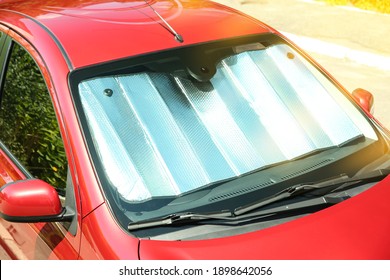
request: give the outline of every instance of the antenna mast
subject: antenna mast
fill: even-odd
[[[160,19],[165,25],[168,29],[168,31],[169,31],[173,34],[175,38],[178,42],[183,43],[184,41],[183,37],[175,31],[175,30],[154,8],[148,2],[148,0],[144,0],[145,2],[153,11]]]

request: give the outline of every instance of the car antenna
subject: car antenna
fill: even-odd
[[[158,11],[154,9],[151,4],[149,4],[148,0],[144,0],[145,2],[153,11],[164,23],[165,24],[164,28],[166,28],[169,32],[173,34],[175,38],[178,42],[183,43],[184,41],[182,36],[176,32],[174,28],[157,12]]]

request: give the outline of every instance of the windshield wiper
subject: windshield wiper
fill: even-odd
[[[231,211],[227,210],[223,210],[218,212],[202,213],[194,213],[190,212],[186,213],[178,213],[166,216],[161,218],[161,217],[154,219],[150,219],[136,222],[132,222],[128,224],[128,230],[135,230],[139,229],[159,226],[163,226],[172,225],[178,223],[183,223],[191,221],[195,222],[203,220],[215,219],[218,220],[231,220],[235,219]]]
[[[345,188],[357,183],[362,183],[376,179],[383,178],[390,174],[390,169],[379,169],[374,171],[360,175],[350,177],[344,174],[317,182],[313,183],[300,184],[288,187],[277,193],[271,196],[262,199],[253,203],[237,208],[233,211],[233,215],[236,216],[242,215],[251,211],[257,209],[275,202],[279,201],[309,192],[310,192],[316,195],[321,195]]]
[[[128,223],[128,230],[137,230],[147,228],[162,226],[166,226],[184,223],[194,223],[206,220],[236,221],[245,218],[253,218],[257,216],[256,212],[255,214],[243,217],[244,214],[272,203],[296,196],[309,192],[319,191],[324,193],[316,194],[317,195],[323,195],[327,193],[347,187],[360,182],[364,182],[376,180],[384,177],[390,174],[390,170],[386,169],[380,169],[366,174],[350,177],[344,174],[313,183],[295,185],[287,188],[271,196],[262,199],[254,203],[234,209],[234,211],[226,210],[222,210],[217,212],[201,213],[186,212],[184,213],[177,213],[162,217]],[[346,199],[345,197],[323,197],[322,205],[331,205],[336,204]],[[275,214],[271,211],[270,213],[259,213],[260,216]],[[295,210],[299,208],[299,206],[293,207]]]

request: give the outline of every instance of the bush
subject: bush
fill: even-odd
[[[66,157],[53,106],[43,78],[35,62],[25,50],[16,43],[12,49],[12,54],[8,65],[6,79],[2,99],[0,114],[0,139],[20,162],[33,176],[41,179],[56,187],[58,191],[64,188],[66,184],[67,164]]]

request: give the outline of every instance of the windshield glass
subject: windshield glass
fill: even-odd
[[[322,78],[289,46],[281,44],[259,50],[247,51],[229,56],[217,63],[215,75],[208,81],[199,81],[180,72],[167,73],[143,72],[94,78],[83,81],[78,85],[81,101],[97,152],[103,165],[105,176],[123,199],[130,202],[138,202],[158,197],[178,196],[222,180],[239,176],[278,163],[301,157],[312,152],[341,145],[361,136],[376,140],[376,134],[356,108],[331,84]]]
[[[388,154],[382,135],[354,103],[349,95],[298,51],[275,35],[262,35],[207,43],[149,54],[85,68],[71,73],[70,80],[76,105],[86,140],[99,181],[111,208],[121,225],[127,229],[128,223],[188,212],[198,213],[230,211],[273,195],[292,185],[315,181],[345,174],[352,176],[373,162]]]

